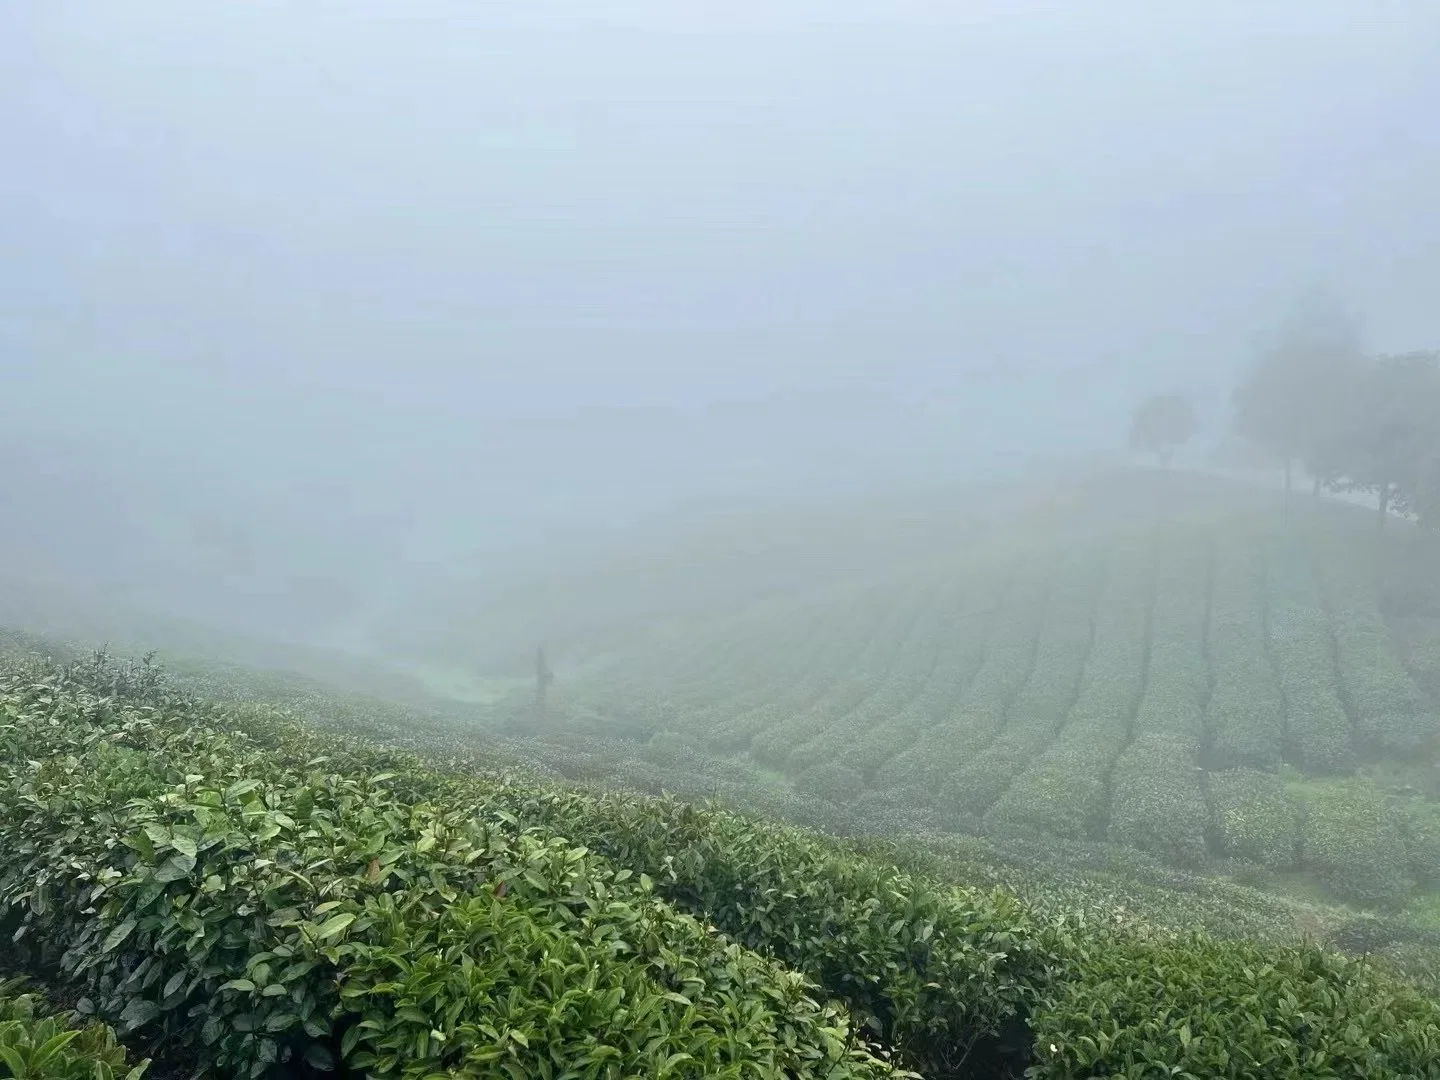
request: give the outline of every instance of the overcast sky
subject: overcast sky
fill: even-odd
[[[1303,285],[1325,280],[1361,314],[1368,345],[1379,350],[1440,346],[1440,5],[1343,0],[1165,3],[578,0],[192,3],[0,1],[0,448],[31,475],[9,486],[8,529],[35,499],[51,500],[28,534],[37,551],[87,517],[95,534],[59,546],[139,579],[198,543],[197,575],[213,573],[222,548],[232,572],[373,578],[399,558],[501,547],[566,522],[612,521],[703,497],[923,481],[1023,454],[1119,444],[1132,400],[1148,390],[1192,389],[1221,425],[1223,396],[1252,339]]]

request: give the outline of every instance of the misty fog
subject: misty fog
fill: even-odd
[[[46,1],[0,9],[0,576],[11,590],[71,589],[83,603],[144,607],[285,638],[367,645],[373,623],[406,597],[581,551],[645,519],[681,520],[704,509],[953,484],[1028,462],[1120,448],[1136,396],[1180,388],[1200,402],[1206,446],[1225,437],[1227,394],[1255,341],[1299,287],[1324,281],[1358,312],[1369,348],[1432,346],[1440,253],[1439,8],[1333,2],[1043,5],[872,2],[678,5],[650,2],[204,4]]]

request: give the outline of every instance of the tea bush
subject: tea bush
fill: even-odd
[[[1113,773],[1109,837],[1189,866],[1205,859],[1206,804],[1201,783],[1200,761],[1207,679],[1204,648],[1207,602],[1209,551],[1203,539],[1165,544],[1157,557],[1155,602],[1152,615],[1147,680],[1134,723],[1135,739],[1118,760]]]
[[[1407,855],[1410,872],[1426,887],[1433,889],[1440,885],[1440,807],[1429,801],[1406,800],[1397,810],[1398,821]]]
[[[19,1080],[140,1080],[150,1062],[143,1061],[127,1069],[126,1050],[117,1041],[113,1030],[103,1024],[85,1021],[71,1014],[52,1012],[40,995],[27,991],[22,980],[0,981],[0,1078]]]
[[[1035,659],[1037,638],[1043,624],[1049,581],[1049,572],[1039,567],[1029,567],[1004,602],[986,647],[984,660],[960,698],[940,723],[926,731],[912,747],[887,761],[876,773],[879,786],[906,786],[931,794],[931,800],[937,802],[956,771],[974,757],[1004,726],[1013,700],[1027,681]]]
[[[1305,552],[1273,540],[1267,561],[1270,648],[1286,705],[1287,742],[1293,757],[1309,771],[1320,773],[1340,773],[1353,771],[1355,763],[1351,726],[1340,698],[1328,626]]]
[[[1057,737],[1018,778],[987,815],[987,825],[1001,833],[1042,834],[1077,839],[1102,833],[1109,813],[1108,780],[1110,770],[1128,742],[1130,722],[1142,693],[1149,612],[1153,596],[1150,548],[1120,547],[1111,559],[1106,589],[1096,613],[1091,646],[1085,664],[1078,697]]]
[[[922,593],[911,586],[897,596],[893,593],[880,597],[865,632],[863,649],[841,671],[832,672],[833,678],[823,693],[804,707],[789,710],[777,724],[758,733],[751,747],[752,755],[762,763],[791,771],[788,762],[792,753],[810,740],[827,737],[834,727],[872,697],[884,683],[923,607],[931,598],[928,592]],[[812,759],[798,763],[797,771],[816,761]]]
[[[818,766],[838,763],[842,768],[858,773],[857,769],[840,761],[846,750],[870,733],[889,727],[894,719],[902,715],[921,694],[933,674],[939,650],[943,647],[953,618],[956,601],[953,587],[942,586],[929,592],[917,616],[911,620],[897,652],[891,656],[884,678],[872,694],[846,715],[839,717],[802,745],[792,750],[786,762],[787,774],[798,776]]]
[[[1366,906],[1393,907],[1403,903],[1415,885],[1399,822],[1381,794],[1361,780],[1306,785],[1300,792],[1304,807],[1302,849],[1303,863],[1343,899]]]
[[[1117,763],[1114,780],[1115,791],[1109,830],[1111,840],[1162,856],[1185,867],[1202,865],[1208,855],[1205,834],[1207,808],[1200,782],[1200,774],[1194,741],[1166,733],[1141,734]]]
[[[1212,814],[1211,826],[1219,852],[1227,856],[1249,860],[1278,871],[1294,870],[1300,865],[1301,833],[1301,808],[1289,794],[1283,781],[1277,774],[1247,769],[1210,773],[1208,780]]]
[[[1213,670],[1212,691],[1207,707],[1206,723],[1210,734],[1209,758],[1211,766],[1218,769],[1245,767],[1274,770],[1281,762],[1284,733],[1285,703],[1269,660],[1265,626],[1265,567],[1248,534],[1222,531],[1216,544],[1207,645]]]
[[[810,769],[797,778],[795,785],[798,791],[840,804],[853,802],[864,792],[863,778],[855,771],[836,764],[822,764]]]
[[[1313,948],[1278,950],[1240,943],[1221,944],[1195,935],[1180,937],[1134,937],[1113,945],[1078,946],[1073,961],[1082,972],[1058,986],[1055,996],[1031,1018],[1038,1061],[1031,1075],[1039,1080],[1077,1080],[1100,1076],[1307,1080],[1318,1077],[1440,1077],[1440,1030],[1435,1027],[1435,1005],[1419,992],[1378,979],[1361,963]]]
[[[1377,553],[1369,550],[1325,551],[1317,561],[1329,615],[1342,691],[1362,746],[1374,754],[1411,754],[1423,748],[1440,732],[1440,716],[1399,661],[1391,635],[1378,608],[1376,584],[1363,572]]]
[[[494,1075],[497,1069],[542,1076],[550,1069],[597,1077],[629,1075],[883,1075],[891,1070],[858,1044],[843,1013],[815,1001],[805,979],[722,939],[653,894],[651,884],[560,838],[522,829],[503,810],[463,799],[442,807],[423,800],[433,783],[420,776],[325,773],[323,756],[303,764],[259,751],[239,736],[204,729],[204,715],[165,725],[156,712],[39,685],[5,697],[4,766],[0,768],[0,839],[8,857],[0,873],[0,904],[19,919],[18,936],[36,964],[57,971],[85,993],[84,1006],[138,1034],[163,1035],[224,1072],[254,1076],[287,1061],[329,1068],[342,1061],[375,1076]],[[261,739],[287,736],[283,727],[262,728]]]
[[[868,730],[855,731],[849,743],[840,748],[836,761],[861,773],[869,782],[895,754],[917,743],[924,733],[947,722],[957,701],[961,700],[984,660],[988,626],[994,617],[1003,588],[1003,579],[989,578],[971,584],[954,600],[958,608],[946,624],[947,636],[940,644],[929,677],[915,698]]]
[[[1046,747],[1059,731],[1075,701],[1090,645],[1096,605],[1103,585],[1100,569],[1086,557],[1066,561],[1051,589],[1043,626],[1037,639],[1030,674],[1007,709],[1008,721],[990,744],[959,767],[946,782],[942,795],[947,805],[967,813],[981,815],[999,798],[1017,775]]]

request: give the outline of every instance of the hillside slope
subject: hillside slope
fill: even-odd
[[[1355,507],[1299,499],[1287,514],[1272,494],[1196,477],[1111,477],[1087,491],[1037,500],[1002,526],[992,523],[954,551],[928,551],[862,569],[827,587],[781,591],[722,615],[674,620],[662,636],[617,650],[561,676],[556,710],[618,731],[671,734],[783,778],[794,790],[895,821],[895,827],[1120,843],[1189,867],[1227,861],[1304,875],[1342,900],[1391,908],[1440,881],[1440,785],[1434,773],[1440,717],[1435,697],[1435,627],[1440,621],[1440,557],[1417,533],[1375,537],[1370,517]]]
[[[1146,1075],[1310,1077],[1321,1063],[1336,1075],[1436,1077],[1440,1014],[1427,994],[1368,965],[1308,946],[1256,945],[1035,912],[1008,894],[945,885],[819,836],[677,803],[509,781],[309,728],[270,708],[211,705],[178,692],[147,668],[38,665],[11,668],[0,683],[0,919],[25,964],[173,1068],[201,1066],[249,1077],[338,1070],[378,1076],[667,1077],[895,1076],[888,1055],[930,1077]]]

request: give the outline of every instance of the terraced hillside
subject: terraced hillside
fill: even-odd
[[[1191,479],[1171,493],[1151,488],[1141,511],[1104,529],[1090,518],[1080,530],[1060,515],[946,553],[929,553],[827,588],[781,593],[720,620],[676,623],[666,636],[579,674],[563,689],[563,707],[695,744],[783,777],[795,790],[879,815],[893,812],[896,827],[1120,843],[1191,868],[1226,860],[1300,874],[1345,900],[1384,906],[1402,904],[1418,888],[1440,883],[1440,787],[1432,768],[1440,738],[1440,708],[1427,689],[1425,619],[1440,616],[1440,558],[1417,533],[1376,538],[1367,515],[1353,507],[1303,501],[1286,512],[1272,499],[1206,482],[1201,500]]]

